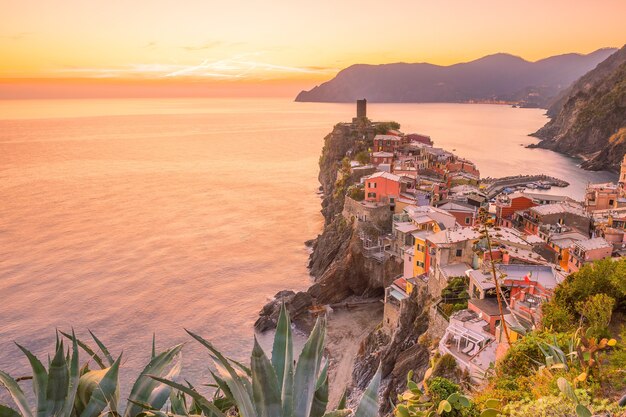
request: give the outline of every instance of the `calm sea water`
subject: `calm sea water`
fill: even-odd
[[[148,361],[152,332],[156,333],[160,349],[187,340],[183,327],[201,333],[231,355],[244,360],[251,348],[254,319],[266,300],[282,288],[305,289],[310,282],[306,267],[308,253],[302,242],[319,234],[322,224],[317,187],[317,163],[324,136],[337,121],[351,120],[355,106],[342,104],[295,103],[282,99],[154,99],[150,100],[104,100],[0,101],[0,368],[18,376],[29,372],[26,361],[12,342],[17,341],[41,355],[53,349],[54,329],[75,329],[82,338],[90,328],[116,353],[125,350],[124,384]],[[406,132],[417,131],[431,135],[437,144],[477,162],[483,177],[544,172],[574,183],[566,192],[579,199],[587,181],[613,180],[613,174],[582,172],[574,160],[549,151],[521,147],[536,140],[527,136],[547,121],[541,110],[482,105],[430,104],[370,104],[369,115],[374,120],[398,120]],[[183,374],[194,382],[206,382],[208,358],[194,342],[185,347]]]

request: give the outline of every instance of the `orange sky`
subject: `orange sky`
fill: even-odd
[[[355,63],[424,62],[447,64],[466,61],[497,52],[507,52],[532,60],[567,52],[587,53],[602,47],[618,47],[626,43],[626,1],[530,0],[390,0],[385,2],[370,0],[323,0],[311,1],[289,0],[131,0],[86,1],[82,0],[0,0],[2,23],[0,27],[0,87],[30,88],[33,92],[45,85],[85,85],[75,79],[97,80],[91,84],[129,86],[128,80],[140,80],[130,84],[150,89],[150,83],[186,86],[191,80],[230,86],[235,84],[256,85],[282,81],[292,89],[307,88],[331,77],[340,69]],[[48,82],[31,80],[45,78]]]

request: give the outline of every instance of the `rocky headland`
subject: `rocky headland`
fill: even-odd
[[[620,163],[626,151],[626,44],[577,81],[560,95],[547,110],[551,120],[533,135],[543,140],[532,147],[545,148],[583,159],[582,167],[586,169],[618,171]]]

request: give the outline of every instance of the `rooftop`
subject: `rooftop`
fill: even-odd
[[[437,245],[442,244],[446,244],[462,242],[464,241],[477,239],[480,237],[480,233],[471,227],[462,227],[454,229],[448,229],[434,234],[429,237],[428,240]]]
[[[401,178],[400,176],[384,171],[379,171],[367,177],[364,177],[364,179],[383,178],[394,181],[399,182],[400,182]]]
[[[565,202],[560,203],[549,204],[537,206],[530,208],[530,212],[531,211],[538,215],[542,216],[554,214],[564,213],[568,213],[575,214],[581,216],[588,216],[581,205]]]
[[[485,298],[481,299],[473,298],[468,300],[468,302],[474,305],[478,309],[486,314],[490,316],[496,316],[500,315],[498,303],[496,298]],[[511,312],[504,306],[503,311],[504,314],[508,314]]]
[[[418,230],[418,228],[414,223],[410,222],[401,222],[399,223],[395,223],[394,225],[394,229],[400,232],[405,233],[409,233]]]
[[[602,237],[597,237],[595,238],[587,239],[574,242],[574,245],[577,246],[584,251],[611,247],[613,246]]]
[[[374,137],[374,140],[384,140],[397,141],[401,141],[402,139],[401,137],[392,135],[387,135],[379,134]]]
[[[497,265],[498,270],[506,275],[505,281],[528,281],[537,283],[547,289],[553,289],[565,279],[565,275],[561,272],[551,265],[530,265],[508,264]]]
[[[454,264],[449,264],[441,268],[441,272],[447,279],[455,277],[462,277],[466,276],[467,271],[473,269],[468,264],[464,263],[452,263]]]
[[[380,151],[381,152],[376,152],[372,153],[372,156],[375,157],[393,157],[394,155],[393,153]]]

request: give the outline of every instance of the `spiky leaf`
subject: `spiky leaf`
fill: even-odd
[[[381,377],[381,369],[379,367],[376,373],[370,382],[363,395],[355,412],[355,417],[378,417],[378,393]]]
[[[304,346],[297,363],[294,379],[294,393],[298,393],[294,397],[294,417],[308,417],[311,409],[316,387],[317,378],[320,371],[326,328],[325,317],[318,317],[315,325],[307,341]]]
[[[278,417],[282,416],[282,407],[281,396],[279,387],[277,377],[270,361],[265,354],[255,336],[254,341],[254,345],[251,357],[252,387],[254,403],[258,417]]]

